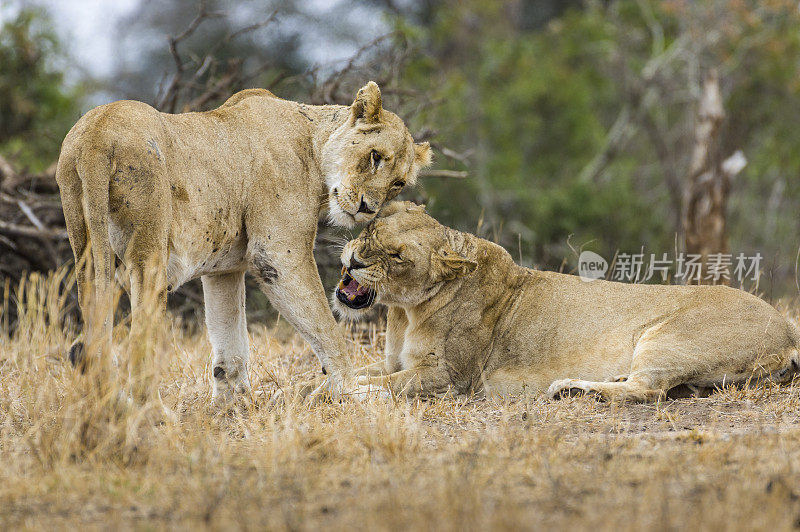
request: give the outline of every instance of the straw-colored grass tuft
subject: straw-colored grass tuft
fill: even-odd
[[[316,529],[323,527],[368,529],[457,529],[573,527],[611,529],[786,529],[800,525],[800,382],[787,387],[727,388],[709,397],[640,405],[602,404],[581,396],[552,403],[540,398],[493,400],[457,398],[410,402],[376,398],[332,404],[276,403],[273,396],[319,377],[319,366],[309,349],[285,324],[250,327],[253,395],[245,402],[223,411],[210,405],[210,347],[203,333],[190,333],[176,321],[154,325],[149,340],[132,347],[125,344],[126,323],[118,326],[108,364],[91,364],[84,376],[72,369],[65,357],[75,329],[62,318],[67,299],[59,289],[68,272],[60,271],[45,277],[32,275],[17,287],[8,287],[0,321],[0,446],[0,523],[3,527],[178,528]],[[351,332],[353,364],[372,362],[381,355],[383,339],[380,326]],[[127,364],[133,348],[149,354],[137,369]],[[18,324],[11,333],[8,307],[17,308]]]

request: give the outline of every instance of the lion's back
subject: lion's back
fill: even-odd
[[[126,144],[132,141],[137,145],[150,139],[166,136],[179,137],[189,134],[196,133],[209,128],[209,120],[214,120],[225,114],[236,112],[233,108],[247,100],[257,97],[281,100],[266,89],[247,89],[233,94],[218,108],[205,112],[194,112],[173,114],[161,112],[144,102],[133,100],[120,100],[96,107],[89,111],[80,118],[67,135],[62,146],[62,152],[77,149],[81,151],[88,149],[108,149],[113,145],[118,149],[124,149]]]
[[[128,140],[146,135],[152,136],[163,131],[163,125],[157,110],[145,103],[132,100],[120,100],[94,108],[82,116],[71,129],[66,136],[62,145],[61,157],[77,156],[81,153],[92,152],[107,152],[110,157],[119,149],[123,150]]]

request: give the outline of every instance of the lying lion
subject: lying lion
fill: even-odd
[[[788,382],[798,370],[800,332],[770,305],[749,293],[723,286],[685,286],[639,285],[602,281],[588,283],[575,276],[518,267],[503,248],[480,238],[442,226],[413,203],[392,202],[342,251],[343,277],[333,299],[339,313],[354,319],[375,302],[389,306],[385,360],[362,368],[359,384],[388,388],[397,395],[439,395],[447,392],[504,394],[528,391],[556,397],[569,393],[593,393],[606,400],[653,401],[669,393],[697,392],[730,383],[767,381]]]

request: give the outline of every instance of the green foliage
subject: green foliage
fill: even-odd
[[[468,180],[423,179],[428,209],[445,223],[495,239],[528,263],[557,269],[582,244],[610,258],[617,251],[673,251],[680,220],[682,180],[686,177],[694,139],[694,114],[703,74],[713,67],[719,71],[726,113],[720,147],[722,157],[742,149],[749,163],[734,182],[728,207],[732,252],[761,253],[777,265],[771,275],[794,288],[794,262],[800,237],[800,149],[800,13],[794,0],[553,0],[485,2],[481,0],[410,1],[394,9],[376,0],[343,2],[342,11],[364,5],[381,6],[396,34],[397,50],[410,43],[413,51],[402,65],[387,64],[393,84],[385,93],[385,104],[401,113],[414,131],[432,130],[434,144],[465,154],[469,164],[439,154],[438,167],[470,171]],[[37,171],[56,159],[61,139],[77,118],[81,90],[65,88],[64,55],[44,12],[28,9],[3,26],[0,35],[0,152]],[[234,18],[214,17],[203,23],[203,30],[180,44],[184,53],[200,61],[217,42],[218,77],[235,61],[272,66],[247,84],[266,85],[276,78],[294,80],[281,86],[280,96],[304,99],[297,81],[309,63],[300,46],[302,37],[327,23],[302,14],[302,3],[246,0],[229,12]],[[121,47],[139,52],[126,55],[113,78],[127,95],[151,102],[173,65],[164,36],[180,34],[197,14],[195,0],[168,3],[144,2],[120,29]],[[227,39],[258,13],[265,17],[274,6],[297,23],[275,26],[234,39]],[[208,1],[212,13],[227,7],[224,1]],[[332,41],[348,42],[341,28]]]
[[[65,87],[63,74],[58,68],[58,63],[63,57],[60,44],[45,13],[34,9],[24,9],[15,18],[5,23],[0,30],[0,152],[11,156],[24,166],[32,170],[40,170],[56,160],[61,142],[65,134],[79,116],[78,102],[80,94],[77,89],[72,90]]]
[[[425,186],[431,212],[444,222],[474,231],[480,219],[484,233],[516,252],[520,246],[524,261],[556,268],[572,254],[569,247],[595,240],[589,247],[610,257],[617,251],[673,251],[680,218],[681,184],[687,173],[694,137],[694,113],[703,74],[713,67],[720,71],[727,115],[720,147],[723,157],[741,148],[750,163],[735,181],[730,204],[731,249],[775,257],[788,284],[800,234],[795,214],[800,206],[800,132],[795,125],[800,121],[800,14],[794,1],[774,0],[767,2],[720,0],[695,2],[643,0],[602,2],[588,0],[578,5],[544,1],[534,20],[514,2],[484,2],[471,0],[425,3],[425,16],[398,17],[393,24],[419,51],[404,71],[404,81],[435,102],[412,120],[412,128],[436,130],[436,143],[469,154],[469,180],[428,180]],[[613,125],[628,112],[621,137],[611,142]],[[439,156],[438,165],[462,170],[461,163]],[[588,172],[600,154],[604,154],[596,172]]]
[[[488,234],[516,248],[518,233],[526,245],[534,244],[533,254],[523,252],[523,260],[558,264],[565,256],[567,237],[574,233],[578,243],[601,238],[607,250],[614,246],[639,248],[642,241],[660,237],[654,218],[642,215],[648,207],[636,189],[634,167],[626,157],[615,161],[615,170],[602,182],[580,180],[581,171],[601,149],[620,94],[604,68],[614,58],[607,42],[617,37],[599,9],[571,10],[538,31],[520,31],[506,16],[501,4],[466,2],[442,8],[426,32],[418,27],[406,34],[432,53],[412,62],[407,73],[413,84],[423,84],[440,104],[429,109],[419,120],[437,130],[442,143],[472,152],[471,178],[463,182],[427,182],[426,189],[432,198],[431,209],[446,222],[468,228],[483,214]],[[462,26],[476,24],[461,40]],[[448,198],[446,204],[435,198]]]

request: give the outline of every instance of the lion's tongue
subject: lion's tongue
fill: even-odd
[[[339,289],[348,296],[353,297],[363,295],[367,293],[369,289],[360,285],[354,278],[351,278],[349,283],[345,284],[343,279],[340,283]]]

